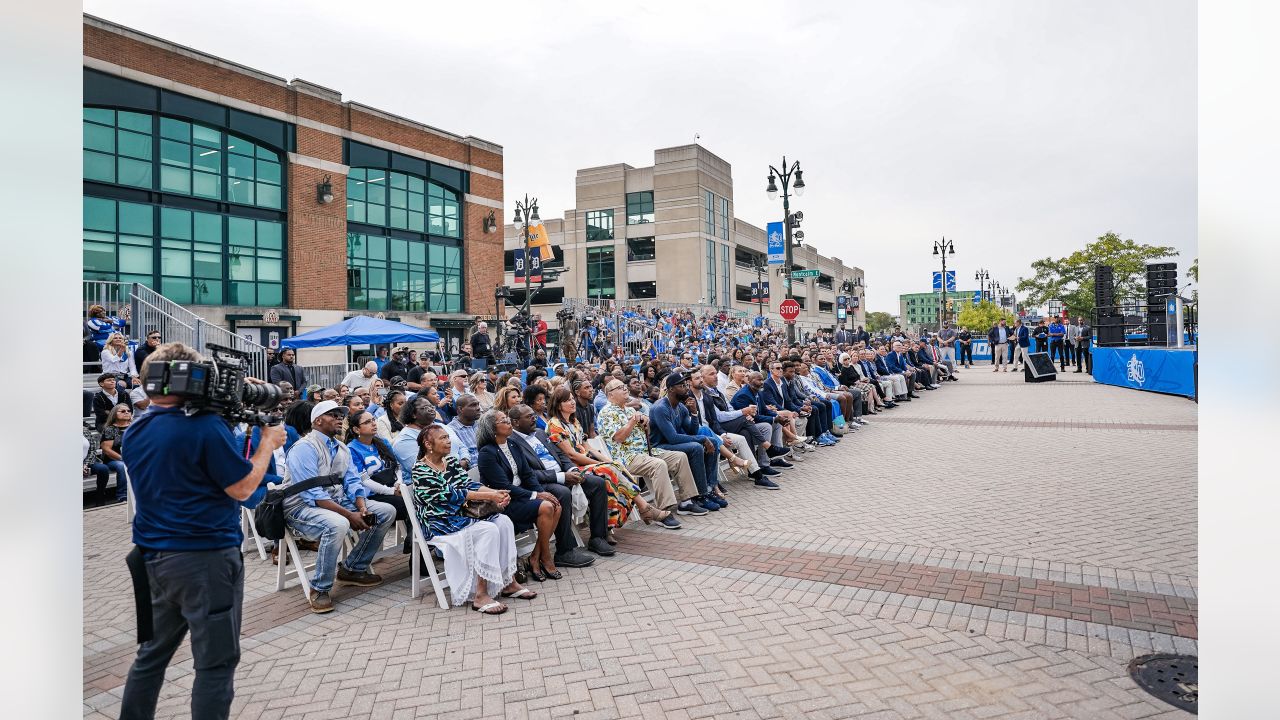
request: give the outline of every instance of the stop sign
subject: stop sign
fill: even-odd
[[[795,322],[799,315],[801,310],[799,303],[794,299],[786,299],[781,303],[779,311],[783,320],[789,323]]]

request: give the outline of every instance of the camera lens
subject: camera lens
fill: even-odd
[[[265,410],[278,406],[283,396],[283,392],[279,385],[267,383],[269,384],[244,384],[242,391],[241,400],[247,406]]]

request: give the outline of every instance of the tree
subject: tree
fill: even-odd
[[[1061,300],[1071,315],[1087,315],[1094,306],[1094,265],[1110,265],[1113,269],[1116,301],[1144,296],[1146,263],[1179,255],[1173,247],[1139,244],[1130,239],[1121,239],[1116,233],[1108,232],[1082,249],[1062,259],[1044,258],[1031,263],[1036,276],[1028,279],[1020,278],[1015,290],[1024,294],[1024,303],[1031,306],[1041,305],[1052,299]]]
[[[958,326],[965,327],[978,336],[985,336],[986,332],[1002,318],[1012,324],[1014,319],[1012,314],[1002,309],[991,301],[985,300],[977,305],[970,304],[961,310],[956,321]]]
[[[893,326],[893,318],[889,313],[883,312],[868,312],[866,315],[866,330],[870,333],[875,333],[889,329]]]

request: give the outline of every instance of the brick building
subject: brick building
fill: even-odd
[[[503,280],[503,234],[486,219],[503,211],[503,150],[492,142],[455,134],[347,100],[338,92],[298,79],[286,80],[88,15],[84,16],[84,278],[90,280],[140,282],[209,319],[265,344],[360,314],[377,314],[437,330],[452,344],[461,338],[473,315],[491,312],[493,288]],[[342,349],[305,351],[307,364],[346,361]],[[263,320],[267,310],[276,310],[277,323]]]

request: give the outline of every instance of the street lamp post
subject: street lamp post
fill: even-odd
[[[763,306],[765,297],[762,276],[768,273],[766,265],[755,259],[752,260],[752,268],[757,277],[757,295],[756,299],[758,310],[758,316],[763,317]]]
[[[978,281],[980,290],[980,296],[982,300],[986,300],[988,296],[988,285],[994,286],[994,282],[989,282],[991,277],[989,272],[984,269],[979,269],[975,274],[975,280]]]
[[[794,189],[797,196],[803,195],[805,185],[798,160],[789,166],[785,156],[783,156],[781,172],[770,164],[767,191],[770,200],[776,198],[778,191],[775,180],[780,178],[782,183],[784,218],[785,255],[783,273],[786,299],[793,299],[792,278],[792,230],[794,222],[789,209],[789,203],[792,174],[795,178]],[[788,346],[795,343],[795,323],[787,323],[786,333]]]
[[[530,317],[530,308],[532,296],[530,291],[531,275],[530,240],[529,229],[531,223],[540,224],[540,217],[536,198],[530,199],[526,193],[523,202],[517,200],[514,217],[514,222],[523,226],[524,299],[521,310],[526,320],[528,327],[524,341],[527,352],[532,355],[534,329]]]
[[[935,241],[933,245],[933,255],[941,255],[942,261],[941,289],[938,327],[940,333],[947,318],[947,281],[946,266],[947,256],[954,253],[954,241],[949,241],[944,237],[939,241]]]

